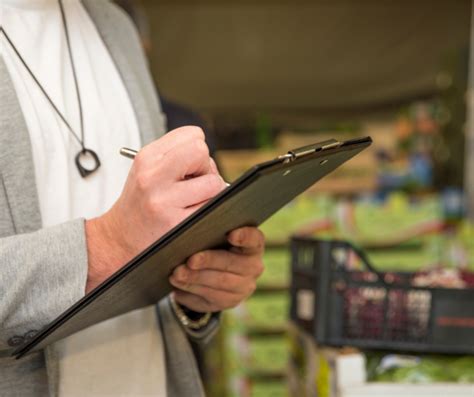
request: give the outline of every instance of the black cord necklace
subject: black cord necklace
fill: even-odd
[[[79,111],[80,127],[80,137],[76,134],[74,130],[34,74],[2,26],[0,26],[0,33],[2,33],[13,50],[25,68],[59,117],[73,136],[78,141],[81,146],[81,150],[77,154],[75,158],[76,165],[81,176],[84,178],[93,173],[99,168],[101,164],[98,155],[92,150],[85,147],[85,141],[82,104],[76,70],[71,47],[67,22],[62,0],[58,0],[67,46],[76,93]],[[86,168],[82,162],[88,158],[94,162],[92,168]]]

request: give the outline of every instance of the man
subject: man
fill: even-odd
[[[105,0],[2,0],[0,11],[0,267],[0,395],[39,396],[134,395],[200,396],[203,392],[188,339],[206,342],[217,329],[217,312],[236,305],[251,294],[262,271],[263,236],[256,228],[243,228],[229,233],[230,250],[207,251],[195,254],[169,277],[175,292],[156,306],[132,312],[89,328],[20,360],[11,359],[11,351],[33,335],[58,315],[225,187],[205,144],[203,132],[195,127],[184,127],[164,135],[164,122],[137,35],[131,23],[121,11]],[[117,154],[121,146],[142,148],[132,164]]]

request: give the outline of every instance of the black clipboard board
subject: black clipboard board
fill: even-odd
[[[205,205],[170,231],[99,285],[92,291],[64,312],[29,340],[15,350],[13,355],[19,358],[27,353],[41,349],[52,343],[99,322],[157,302],[172,290],[168,278],[174,268],[185,262],[189,256],[202,250],[226,246],[226,233],[243,226],[258,226],[282,207],[308,188],[370,145],[372,141],[370,137],[366,137],[342,142],[331,140],[293,150],[273,160],[256,165]]]

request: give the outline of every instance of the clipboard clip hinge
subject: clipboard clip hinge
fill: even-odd
[[[326,144],[322,146],[321,145],[321,150],[326,150],[336,148],[342,145],[342,142],[336,141],[334,142],[333,142]]]
[[[317,152],[326,150],[336,148],[342,145],[342,143],[338,141],[334,140],[330,140],[316,145],[310,145],[306,146],[296,149],[290,151],[286,154],[278,157],[279,159],[283,159],[285,164],[287,163],[303,157],[309,155],[313,154]]]
[[[279,161],[280,160],[283,160],[283,163],[288,163],[294,160],[295,158],[293,154],[289,153],[286,153],[288,154],[278,156]]]

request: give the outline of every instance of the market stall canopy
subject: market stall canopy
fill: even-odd
[[[471,0],[444,1],[436,0],[398,1],[393,0],[285,1],[219,1],[149,0],[144,2],[150,19],[153,43],[152,68],[162,93],[198,109],[261,108],[331,109],[375,106],[408,100],[435,92],[444,61],[468,48]]]

